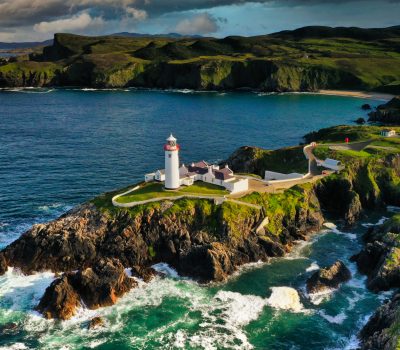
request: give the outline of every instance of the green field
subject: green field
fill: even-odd
[[[197,182],[191,186],[183,186],[179,189],[175,191],[166,191],[164,188],[164,184],[160,183],[155,183],[151,182],[143,185],[137,190],[120,197],[116,201],[119,203],[127,203],[134,202],[143,201],[155,198],[175,197],[183,195],[191,195],[189,194],[199,195],[224,196],[230,193],[222,187],[207,183],[201,182]]]
[[[32,77],[28,84],[41,86],[46,85],[67,85],[105,87],[117,87],[136,86],[141,87],[213,89],[231,89],[247,87],[270,91],[314,91],[320,89],[349,89],[378,90],[400,94],[400,28],[373,29],[316,27],[252,37],[200,38],[130,37],[108,36],[92,37],[67,34],[56,34],[53,45],[19,58],[18,62],[0,63],[0,86],[25,85],[27,75]],[[37,77],[38,73],[46,76]]]

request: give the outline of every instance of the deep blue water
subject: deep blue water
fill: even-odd
[[[222,160],[242,144],[273,148],[298,144],[305,133],[324,127],[348,123],[365,114],[359,107],[366,102],[376,105],[379,101],[367,101],[355,98],[299,94],[267,95],[252,93],[195,93],[144,91],[18,90],[14,91],[0,91],[0,248],[13,240],[34,223],[53,219],[71,207],[104,191],[126,186],[142,179],[143,174],[163,166],[163,146],[165,138],[172,132],[181,144],[181,159],[186,162],[204,159],[210,161]],[[91,312],[84,312],[75,319],[62,325],[44,320],[32,312],[33,307],[53,277],[50,273],[27,277],[11,272],[0,279],[0,325],[12,321],[18,323],[19,331],[0,339],[0,349],[18,348],[43,349],[151,349],[158,348],[223,349],[242,348],[271,349],[343,349],[355,343],[355,334],[365,319],[379,303],[378,297],[365,290],[362,277],[356,274],[354,280],[318,306],[302,295],[305,280],[315,264],[323,266],[341,258],[348,262],[350,256],[360,249],[360,236],[366,228],[359,226],[350,235],[331,230],[318,237],[294,256],[245,269],[226,284],[203,287],[194,282],[172,277],[154,282],[129,294],[113,307]],[[271,287],[293,287],[301,294],[302,312],[280,311],[270,304]],[[88,332],[83,324],[96,313],[106,318],[108,328],[99,332]]]

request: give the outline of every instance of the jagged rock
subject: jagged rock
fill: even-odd
[[[379,227],[369,230],[365,236],[366,243],[364,248],[357,254],[352,257],[352,260],[356,262],[360,272],[368,276],[367,283],[368,288],[375,291],[388,290],[392,288],[400,287],[400,215],[396,215]]]
[[[338,260],[334,264],[327,268],[323,268],[317,271],[308,279],[306,284],[308,293],[316,293],[321,292],[328,289],[334,289],[338,288],[341,283],[348,281],[351,277],[351,273],[342,261]]]
[[[102,259],[89,268],[84,269],[74,273],[68,273],[57,279],[47,288],[37,308],[46,318],[56,318],[64,320],[68,319],[75,315],[77,308],[81,306],[80,299],[85,306],[91,309],[95,309],[100,307],[113,305],[117,300],[121,296],[137,285],[135,281],[127,276],[121,263],[115,259]]]
[[[3,253],[0,252],[0,275],[2,275],[6,272],[8,268],[6,259]]]
[[[369,121],[377,121],[382,123],[393,124],[400,124],[400,96],[396,96],[385,104],[379,105],[375,111],[369,113]]]
[[[101,317],[95,317],[89,322],[88,327],[88,329],[92,329],[100,327],[103,327],[105,323],[103,318]]]
[[[65,274],[60,278],[56,279],[46,290],[36,309],[44,315],[48,319],[54,318],[64,320],[69,319],[76,314],[77,308],[81,306],[80,297],[70,282],[69,277],[73,274]]]
[[[391,300],[387,302],[379,308],[377,310],[360,332],[359,336],[361,345],[359,350],[397,350],[400,342],[400,334],[399,330],[400,324],[400,294],[396,294]]]
[[[135,266],[131,268],[132,275],[139,278],[143,279],[144,282],[147,283],[152,279],[153,279],[156,274],[157,276],[157,271],[150,267],[136,266]]]

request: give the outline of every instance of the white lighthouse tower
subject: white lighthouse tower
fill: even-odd
[[[167,142],[164,147],[165,155],[165,189],[176,189],[180,187],[179,164],[179,150],[180,148],[172,134],[166,140]]]

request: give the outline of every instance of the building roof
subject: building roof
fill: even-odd
[[[198,162],[197,162],[193,164],[192,165],[192,166],[202,168],[206,168],[210,165],[208,163],[203,160]]]
[[[224,168],[219,170],[214,170],[214,174],[217,179],[222,180],[226,180],[232,178],[233,176],[232,177],[233,171],[228,168]]]
[[[157,170],[156,172],[160,172],[160,174],[165,174],[165,169],[159,169],[161,170]]]
[[[170,136],[165,140],[168,141],[177,141],[177,140],[172,134],[171,132]]]

